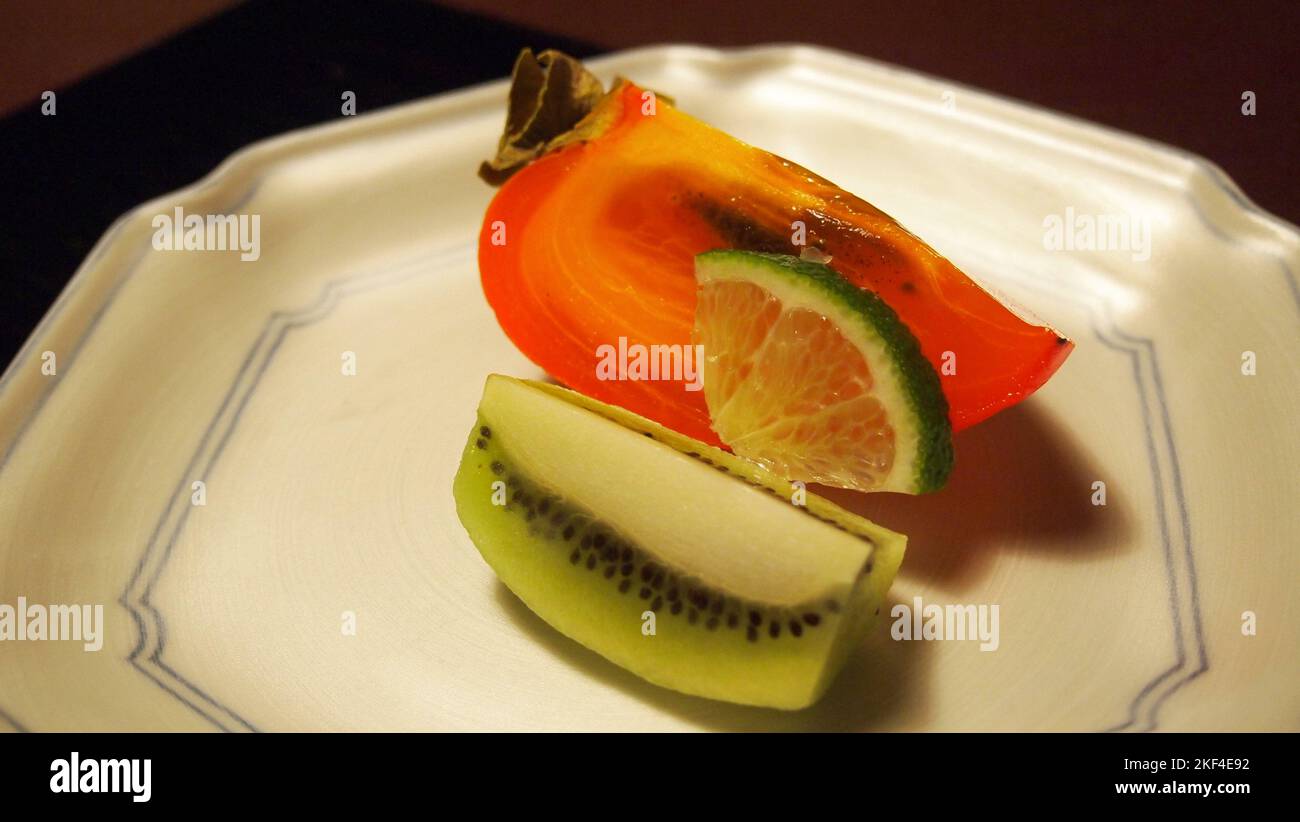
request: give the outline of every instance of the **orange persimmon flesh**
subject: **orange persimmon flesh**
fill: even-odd
[[[565,146],[530,163],[505,182],[488,207],[480,236],[479,259],[483,288],[503,330],[524,354],[562,383],[602,401],[619,405],[695,438],[717,445],[702,391],[686,391],[683,381],[603,380],[597,377],[598,348],[626,338],[628,345],[690,345],[696,304],[695,254],[728,246],[798,254],[794,223],[806,226],[806,243],[833,257],[832,266],[850,281],[880,294],[919,340],[924,354],[941,374],[954,430],[965,428],[1027,397],[1053,375],[1073,346],[1051,329],[1026,322],[883,212],[795,164],[748,145],[685,114],[660,99],[651,108],[640,88],[624,81],[587,116],[603,124],[590,139]],[[945,351],[956,355],[956,374],[944,373]]]

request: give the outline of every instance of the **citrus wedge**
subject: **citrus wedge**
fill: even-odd
[[[694,340],[704,347],[704,392],[714,432],[737,454],[764,465],[784,478],[867,491],[927,492],[939,489],[947,479],[953,459],[948,408],[938,376],[910,331],[877,294],[853,285],[827,265],[786,255],[719,249],[694,258],[698,289]]]

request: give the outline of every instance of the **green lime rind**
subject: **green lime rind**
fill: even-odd
[[[836,307],[836,322],[853,321],[886,352],[889,369],[905,400],[911,421],[907,428],[915,432],[916,446],[911,493],[925,493],[940,489],[946,483],[954,462],[948,404],[937,371],[922,353],[918,340],[890,306],[877,294],[850,282],[828,265],[788,255],[732,249],[720,249],[697,255],[697,266],[749,269],[757,268],[792,285],[804,296]],[[881,363],[868,361],[873,372],[879,373]],[[891,415],[903,409],[890,408]]]

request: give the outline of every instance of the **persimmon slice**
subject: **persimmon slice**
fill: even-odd
[[[883,299],[917,338],[923,354],[941,375],[954,432],[1025,399],[1054,373],[1074,346],[1052,329],[1025,321],[882,211],[807,170],[710,127],[628,81],[620,81],[573,130],[580,137],[533,160],[507,179],[487,209],[480,236],[479,262],[484,291],[505,333],[525,355],[562,383],[599,400],[619,405],[697,439],[717,444],[703,395],[680,380],[605,380],[597,372],[601,346],[690,346],[697,298],[693,259],[701,251],[729,248],[799,255],[805,244],[831,256],[839,274]]]

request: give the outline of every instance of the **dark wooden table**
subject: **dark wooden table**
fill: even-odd
[[[0,362],[7,363],[100,235],[116,217],[145,200],[199,179],[235,150],[262,137],[338,117],[340,89],[354,90],[361,112],[504,75],[520,46],[556,46],[579,56],[650,42],[681,41],[732,45],[779,41],[813,42],[851,51],[1039,104],[1187,148],[1217,161],[1262,207],[1300,223],[1300,200],[1295,189],[1300,132],[1295,54],[1300,50],[1300,3],[1180,3],[874,2],[757,0],[742,4],[658,3],[638,6],[589,0],[453,0],[461,11],[414,0],[339,0],[319,3],[282,1],[244,4],[70,87],[59,89],[57,117],[42,117],[36,100],[0,122]],[[1254,90],[1258,108],[1253,118],[1241,114],[1241,94]]]

